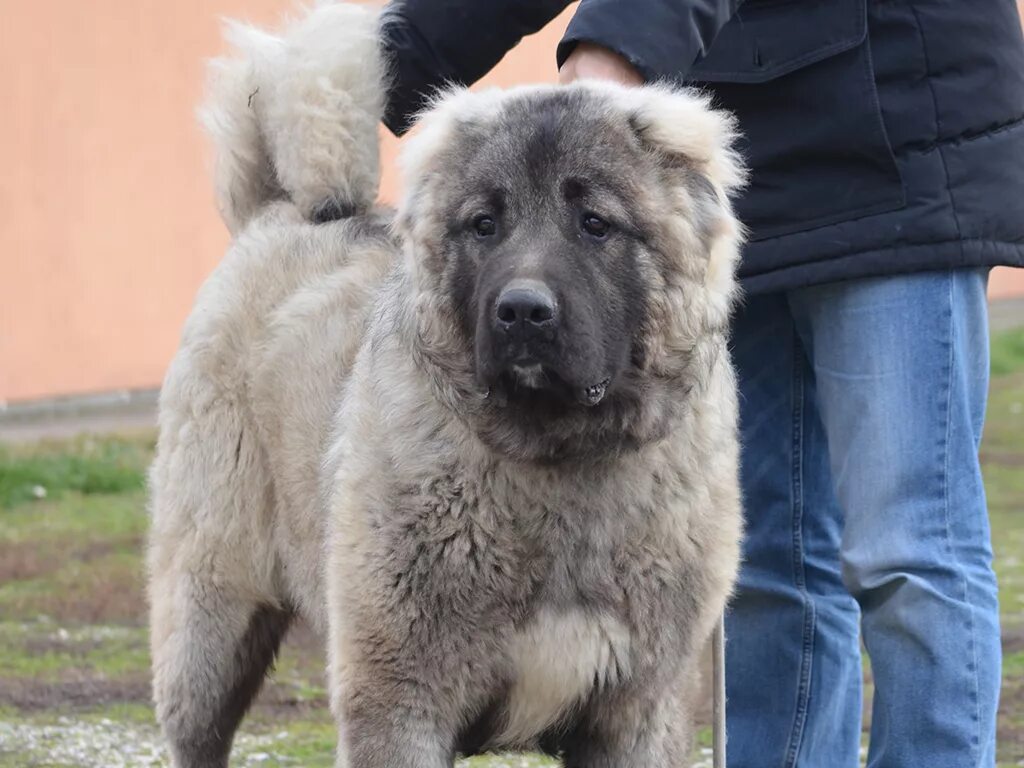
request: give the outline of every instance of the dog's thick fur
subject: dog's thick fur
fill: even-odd
[[[631,90],[599,83],[440,95],[403,153],[406,195],[397,216],[371,208],[377,192],[377,127],[384,87],[375,16],[356,6],[320,5],[280,37],[233,26],[241,57],[215,64],[211,102],[202,117],[217,146],[217,201],[235,239],[226,257],[201,290],[161,393],[159,451],[151,476],[153,517],[149,558],[154,690],[158,715],[178,768],[226,765],[231,739],[294,616],[303,616],[327,638],[332,707],[339,726],[339,765],[357,768],[442,768],[459,752],[537,747],[563,756],[566,766],[676,768],[688,759],[694,664],[735,580],[740,533],[735,386],[725,343],[740,233],[726,196],[741,180],[729,120],[693,93],[650,86]],[[488,263],[518,263],[513,249],[486,260],[486,237],[466,239],[458,224],[465,198],[503,183],[506,221],[517,223],[516,248],[580,260],[573,276],[579,337],[626,338],[626,354],[609,341],[561,372],[566,391],[557,396],[482,380],[478,295]],[[552,182],[568,166],[589,184],[606,170],[605,198],[622,223],[621,234],[590,246],[575,229],[563,237],[552,223],[563,200]],[[578,371],[607,379],[585,405],[572,400]]]

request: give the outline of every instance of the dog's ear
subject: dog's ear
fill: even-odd
[[[707,328],[726,329],[738,289],[735,276],[745,232],[733,212],[731,198],[747,181],[746,169],[735,147],[738,134],[735,118],[726,111],[713,109],[709,97],[694,90],[656,84],[622,89],[616,100],[624,108],[630,125],[642,147],[655,155],[668,171],[666,179],[679,179],[680,186],[686,189],[690,221],[699,220],[703,229],[706,260],[703,277],[702,313]]]
[[[213,138],[217,155],[215,172],[218,203],[229,229],[236,232],[265,202],[288,195],[305,217],[314,219],[324,211],[358,211],[368,209],[376,198],[379,181],[378,127],[386,91],[385,68],[379,42],[379,12],[358,4],[321,2],[277,36],[238,23],[228,23],[226,36],[240,54],[237,58],[218,60],[212,63],[209,97],[199,117]]]
[[[668,163],[679,164],[692,168],[705,177],[718,191],[727,196],[735,192],[745,184],[747,176],[744,164],[735,149],[738,133],[735,118],[728,112],[712,108],[710,97],[693,90],[653,84],[637,88],[622,89],[621,99],[631,126],[641,144],[661,156]]]

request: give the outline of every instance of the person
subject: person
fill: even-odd
[[[660,80],[699,85],[737,116],[752,177],[736,207],[750,234],[739,273],[746,295],[733,324],[733,353],[740,380],[744,491],[747,521],[744,568],[727,619],[729,766],[851,768],[859,764],[862,694],[861,636],[870,658],[875,685],[867,765],[877,768],[994,767],[1000,660],[997,591],[978,454],[988,377],[986,282],[991,265],[1024,265],[1024,45],[1014,0],[906,0],[790,0],[582,0],[556,52],[561,81],[606,77],[629,84]],[[406,0],[388,7],[381,33],[394,70],[384,122],[400,135],[435,87],[446,82],[473,83],[523,37],[541,28],[568,4],[559,0]]]

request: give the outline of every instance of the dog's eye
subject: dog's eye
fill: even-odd
[[[490,237],[495,235],[497,231],[497,226],[495,221],[491,216],[485,215],[480,215],[473,219],[472,227],[477,237],[482,238]]]
[[[581,222],[581,227],[586,234],[597,239],[602,239],[606,238],[611,228],[609,222],[592,213],[585,213]]]

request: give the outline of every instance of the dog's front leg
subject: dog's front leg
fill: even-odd
[[[412,597],[407,592],[401,601],[385,600],[382,592],[363,581],[358,596],[347,606],[345,619],[332,619],[330,656],[332,707],[338,726],[338,768],[452,768],[456,726],[465,707],[465,686],[459,676],[467,674],[458,663],[465,653],[464,644],[450,637],[458,622],[436,621],[404,602]]]
[[[627,766],[641,768],[676,768],[689,764],[692,735],[692,718],[685,701],[693,696],[687,688],[688,679],[677,678],[674,685],[667,687],[655,684],[626,686],[616,691],[597,696],[586,709],[577,728],[564,742],[564,764],[566,768],[623,768]]]
[[[366,622],[363,627],[375,626],[365,633],[354,627],[350,630],[357,635],[335,649],[332,667],[332,696],[338,727],[338,768],[452,768],[457,741],[471,714],[480,710],[489,689],[494,687],[493,661],[497,655],[496,642],[482,640],[489,635],[485,628],[467,626],[460,618],[443,611],[442,615],[413,617],[398,635],[380,631],[380,621]]]
[[[337,760],[337,768],[451,768],[453,761],[451,738],[439,725],[431,714],[409,705],[415,701],[416,693],[411,690],[403,691],[393,687],[394,697],[373,690],[369,686],[360,693],[346,697],[348,702],[340,719]],[[395,702],[399,696],[406,701],[400,703]]]
[[[346,768],[450,768],[463,730],[487,705],[499,687],[505,635],[511,630],[510,605],[517,604],[514,586],[522,581],[513,563],[498,560],[497,548],[486,542],[487,531],[477,524],[465,506],[459,486],[452,490],[438,482],[424,490],[415,489],[380,515],[362,506],[340,507],[328,559],[328,590],[330,677],[333,711],[339,727],[339,766]]]

